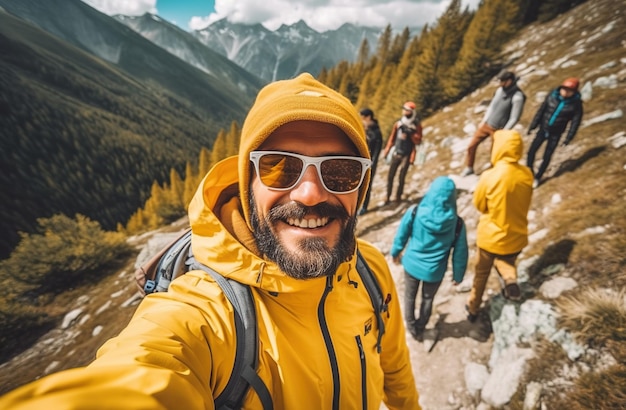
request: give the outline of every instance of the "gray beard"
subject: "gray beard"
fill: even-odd
[[[251,224],[256,244],[261,254],[278,265],[281,270],[290,277],[297,279],[308,279],[334,275],[340,264],[350,259],[354,252],[356,244],[355,234],[356,226],[356,217],[348,215],[345,209],[340,206],[334,206],[324,203],[311,207],[307,207],[295,202],[283,205],[278,205],[272,208],[264,220],[260,220],[252,190],[250,190],[249,208],[251,212]],[[342,221],[344,226],[339,235],[335,248],[328,247],[324,238],[310,238],[299,241],[297,252],[290,252],[281,244],[272,227],[276,221],[286,221],[288,217],[300,218],[307,214],[310,210],[314,210],[317,214]]]

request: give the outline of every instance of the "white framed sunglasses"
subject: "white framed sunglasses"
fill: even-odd
[[[356,191],[361,185],[367,171],[371,165],[371,160],[362,157],[350,156],[326,156],[312,157],[293,153],[278,151],[251,151],[249,157],[254,165],[256,173],[263,185],[270,189],[282,191],[289,190],[298,184],[309,166],[313,165],[316,169],[320,180],[327,191],[334,194],[346,194]]]

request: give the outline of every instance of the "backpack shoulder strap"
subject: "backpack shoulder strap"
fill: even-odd
[[[143,285],[143,294],[167,291],[172,280],[188,271],[188,266],[186,266],[186,262],[191,252],[191,229],[188,229],[180,236],[166,246],[162,250],[143,265],[137,269],[135,276],[137,278],[142,277],[145,281]]]
[[[191,250],[191,230],[188,230],[167,246],[147,263],[140,268],[142,274],[145,278],[144,290],[146,294],[157,292],[167,292],[171,281],[191,270],[201,270],[207,273],[213,278],[233,307],[236,339],[236,353],[232,372],[225,388],[214,400],[215,408],[219,410],[239,409],[250,386],[255,390],[265,410],[273,410],[273,402],[268,389],[256,372],[258,364],[258,328],[254,300],[250,287],[234,280],[228,279],[207,266],[196,261]]]
[[[255,370],[258,364],[258,336],[257,321],[253,297],[250,287],[239,282],[224,277],[209,267],[194,261],[190,263],[191,269],[201,269],[213,277],[235,310],[235,327],[237,340],[235,360],[229,381],[220,395],[215,398],[215,409],[240,409],[244,398],[249,386],[254,389],[262,403],[264,410],[273,409],[273,402],[269,391]]]
[[[382,314],[388,310],[388,306],[390,295],[384,300],[379,283],[361,253],[357,249],[357,263],[356,268],[369,295],[375,312],[378,327],[377,350],[379,354],[381,351],[381,341],[385,331],[385,323],[384,325]]]

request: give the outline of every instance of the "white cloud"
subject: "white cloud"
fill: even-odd
[[[267,0],[262,1],[254,0],[216,0],[214,13],[209,16],[194,20],[194,29],[199,29],[201,20],[205,25],[226,17],[232,22],[247,23],[261,23],[270,30],[275,30],[282,24],[292,24],[303,19],[309,26],[320,32],[338,28],[342,24],[347,22],[364,26],[384,27],[390,23],[394,29],[400,30],[407,26],[411,27],[422,26],[428,22],[433,22],[447,7],[449,0],[414,1],[404,0],[372,0],[368,1],[338,0],[317,1]]]
[[[227,18],[232,22],[251,24],[261,23],[270,30],[275,30],[282,24],[293,24],[303,19],[309,26],[320,32],[335,29],[345,23],[382,28],[391,23],[392,28],[399,31],[406,27],[420,27],[427,23],[434,23],[448,6],[451,0],[260,0],[215,0],[215,13],[205,16],[195,16],[190,18],[185,29],[199,30],[220,19]],[[146,12],[157,14],[156,0],[82,0],[86,3],[106,14],[140,15]],[[480,0],[461,0],[464,8],[467,4],[474,10]],[[181,0],[181,9],[184,9],[184,0]],[[181,26],[186,22],[180,22]]]
[[[157,15],[156,0],[82,0],[82,1],[101,12],[108,15],[122,14],[132,16],[141,15],[147,12]]]

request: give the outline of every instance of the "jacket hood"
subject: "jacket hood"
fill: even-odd
[[[238,195],[238,173],[237,169],[238,157],[234,156],[217,163],[201,182],[189,206],[188,214],[192,232],[192,251],[197,261],[215,270],[225,277],[235,279],[242,283],[274,292],[290,292],[303,289],[325,279],[298,280],[290,277],[280,270],[274,262],[264,259],[258,250],[253,235],[244,218],[240,199]],[[355,263],[356,251],[352,258],[338,267],[337,275],[342,275]]]
[[[495,165],[497,162],[502,161],[512,163],[516,163],[521,159],[523,151],[523,141],[518,131],[512,130],[497,130],[493,136],[493,145],[491,155],[491,163]]]
[[[429,189],[418,206],[417,215],[419,221],[427,230],[434,233],[453,229],[456,225],[457,214],[456,195],[456,188],[454,182],[448,177],[444,176],[440,176],[433,181]]]
[[[361,157],[370,158],[365,136],[365,131],[360,117],[356,109],[349,100],[341,94],[314,79],[310,73],[304,73],[293,79],[277,81],[265,86],[259,93],[243,124],[239,149],[239,160],[237,165],[239,170],[239,189],[244,218],[250,228],[250,210],[248,204],[251,169],[249,157],[250,152],[255,150],[278,128],[287,123],[300,120],[308,120],[331,124],[341,129],[354,145]],[[368,187],[371,171],[368,171],[359,190],[358,209],[361,205]]]

